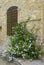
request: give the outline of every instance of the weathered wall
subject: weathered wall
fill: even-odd
[[[44,32],[43,32],[43,26],[44,26],[43,24],[43,17],[44,15],[43,14],[44,13],[43,10],[44,10],[43,5],[40,1],[40,0],[35,0],[35,1],[34,0],[0,0],[0,25],[3,28],[0,30],[0,41],[1,43],[5,43],[6,42],[6,37],[7,37],[7,10],[8,10],[8,8],[10,8],[11,6],[18,6],[18,22],[23,21],[23,20],[26,20],[30,15],[32,18],[31,19],[41,19],[41,21],[36,21],[34,22],[37,25],[37,27],[41,27],[40,34],[42,34],[40,35],[42,37],[44,36],[42,35]],[[31,26],[33,26],[33,22],[31,24],[29,23]],[[28,26],[29,26],[29,25]],[[29,27],[28,28],[29,28]]]

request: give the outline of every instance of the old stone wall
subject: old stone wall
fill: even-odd
[[[44,34],[43,36],[44,32],[43,30],[44,28],[44,22],[43,24],[44,20],[44,17],[43,19],[44,13],[43,15],[44,11],[44,6],[43,8],[44,4],[43,2],[39,2],[42,0],[0,0],[0,28],[1,26],[0,33],[0,43],[6,43],[7,33],[7,12],[8,8],[10,8],[12,6],[17,6],[18,8],[18,23],[25,20],[30,16],[31,18],[31,20],[35,19],[37,21],[33,21],[32,22],[28,24],[28,29],[29,27],[29,26],[33,26],[34,22],[39,29],[40,26],[40,33],[39,31],[40,35],[39,36],[41,37],[41,41],[43,37],[44,39]],[[40,21],[37,19],[42,19]]]

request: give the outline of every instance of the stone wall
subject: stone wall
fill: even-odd
[[[28,29],[29,27],[29,26],[33,26],[33,24],[36,24],[37,27],[40,27],[40,35],[41,39],[44,38],[43,34],[44,34],[43,28],[44,24],[43,26],[43,21],[44,17],[43,19],[44,14],[43,16],[44,11],[43,13],[44,9],[44,6],[43,8],[44,4],[44,3],[40,2],[40,0],[0,0],[0,25],[2,28],[0,31],[0,43],[6,43],[7,33],[7,12],[8,8],[10,8],[12,6],[17,6],[18,8],[18,23],[25,20],[30,16],[32,21],[33,18],[34,20],[35,18],[37,21],[34,22],[33,20],[31,24],[29,22]],[[38,19],[42,19],[39,21],[37,19]]]

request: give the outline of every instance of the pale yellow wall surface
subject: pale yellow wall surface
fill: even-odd
[[[43,31],[44,24],[43,23],[44,21],[43,21],[43,16],[44,16],[43,12],[44,13],[43,9],[44,10],[43,3],[40,2],[40,0],[35,0],[34,2],[33,0],[0,0],[0,25],[3,28],[0,30],[0,41],[1,41],[1,43],[5,43],[6,42],[6,38],[7,38],[7,10],[8,10],[8,8],[10,8],[11,6],[18,6],[18,23],[25,20],[30,16],[32,17],[32,20],[34,18],[34,19],[41,19],[41,21],[35,21],[34,23],[32,22],[33,24],[35,23],[37,27],[40,27],[42,29],[40,30],[41,38],[44,38],[43,36],[43,33],[44,31]],[[31,26],[34,26],[29,23]],[[28,25],[28,26],[30,26]],[[29,27],[28,28],[29,28]]]

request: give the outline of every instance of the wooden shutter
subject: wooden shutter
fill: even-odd
[[[12,6],[14,7],[10,7],[7,12],[7,35],[13,35],[12,30],[12,28],[16,26],[17,22],[18,13],[17,8],[16,6]]]

